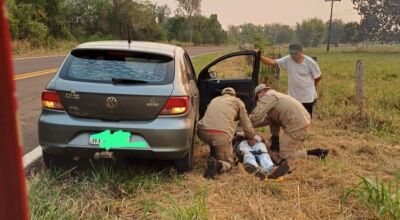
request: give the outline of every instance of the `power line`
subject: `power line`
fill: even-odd
[[[340,14],[354,12],[358,12],[354,10],[346,10],[344,11],[339,11],[332,14]]]

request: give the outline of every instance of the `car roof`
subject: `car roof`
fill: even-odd
[[[140,52],[154,53],[166,55],[173,57],[176,50],[179,46],[167,44],[151,42],[137,41],[132,41],[129,47],[128,41],[96,41],[94,42],[89,42],[78,45],[75,49],[94,49],[117,50],[124,50]]]

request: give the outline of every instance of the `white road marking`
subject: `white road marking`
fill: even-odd
[[[42,155],[42,151],[41,146],[37,146],[36,148],[23,156],[23,164],[24,168],[26,168],[32,164],[34,162],[39,159]]]

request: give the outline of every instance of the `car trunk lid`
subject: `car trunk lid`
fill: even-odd
[[[158,116],[168,99],[173,89],[173,84],[161,85],[156,89],[150,87],[152,86],[144,85],[127,86],[105,85],[76,85],[76,81],[72,87],[67,85],[72,83],[65,82],[57,81],[57,88],[63,90],[58,90],[57,92],[64,106],[66,112],[72,116],[87,118],[93,118],[107,120],[151,120]],[[114,91],[110,93],[103,91]],[[77,84],[86,84],[81,82],[80,82]]]

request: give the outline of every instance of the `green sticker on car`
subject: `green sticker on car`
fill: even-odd
[[[126,132],[121,130],[119,130],[113,133],[112,134],[110,130],[105,130],[105,131],[95,134],[91,135],[89,141],[90,144],[99,144],[99,147],[103,148],[108,151],[112,148],[147,148],[148,146],[147,142],[145,141],[136,141],[130,142],[131,136],[132,136],[130,132]]]

